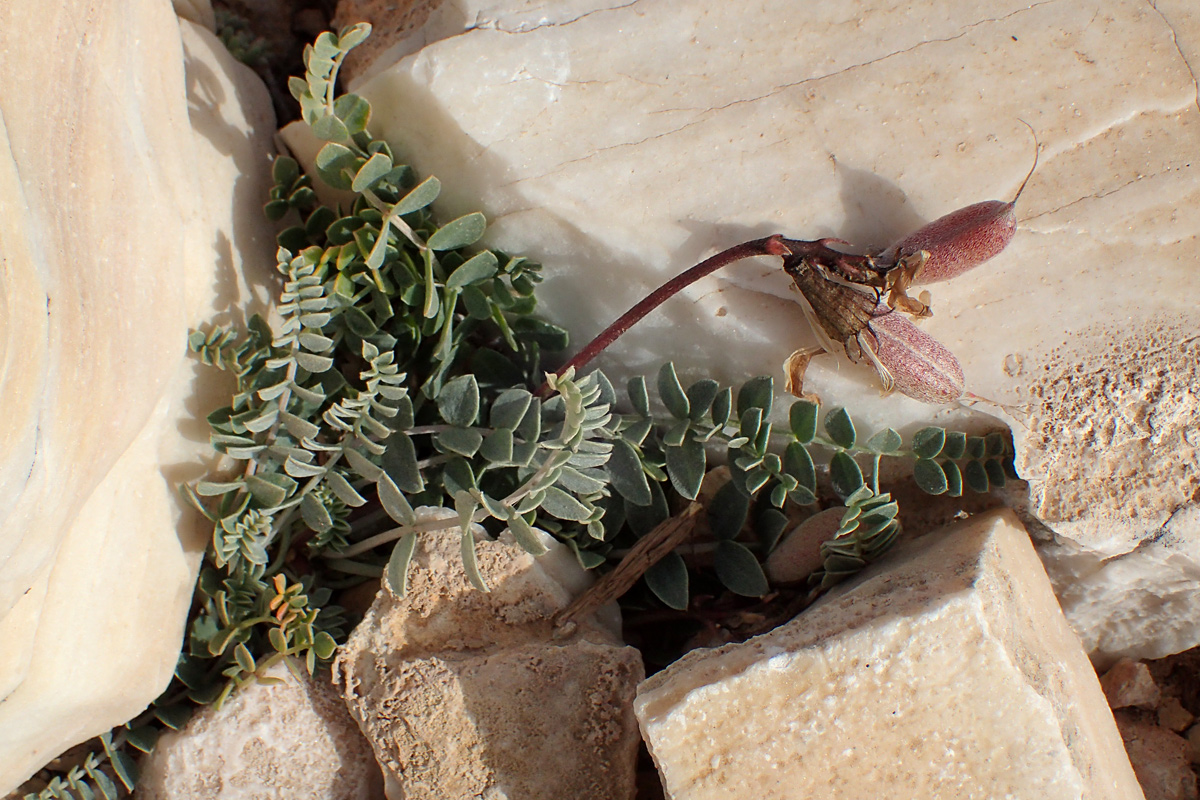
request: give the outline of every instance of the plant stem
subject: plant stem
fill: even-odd
[[[631,308],[595,338],[557,372],[561,375],[573,368],[577,370],[583,367],[631,327],[669,298],[696,281],[735,261],[750,257],[765,255],[787,256],[792,253],[783,243],[781,236],[777,234],[766,238],[744,242],[721,252],[703,261],[668,281]],[[544,397],[549,385],[544,383],[538,390],[537,395]]]

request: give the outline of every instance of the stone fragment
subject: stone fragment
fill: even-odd
[[[1010,511],[983,514],[905,545],[780,628],[745,642],[690,654],[643,683],[634,706],[644,735],[672,800],[877,796],[959,798],[992,797],[1132,800],[1141,796],[1094,672],[1062,615],[1027,536]]]
[[[1189,762],[1187,740],[1171,731],[1148,722],[1140,721],[1131,712],[1117,711],[1115,717],[1131,763],[1147,800],[1195,800],[1199,797],[1197,789],[1197,777]]]
[[[930,220],[976,201],[1011,198],[1033,159],[1027,119],[1042,146],[1038,169],[1017,205],[1019,232],[1004,253],[971,273],[933,287],[934,316],[920,324],[961,360],[969,390],[1004,406],[976,405],[1013,422],[1019,473],[1030,481],[1032,514],[1071,546],[1046,550],[1068,618],[1098,661],[1166,655],[1200,643],[1200,473],[1193,469],[1200,440],[1200,348],[1193,238],[1200,232],[1200,119],[1194,77],[1200,70],[1200,18],[1187,0],[1114,1],[1099,18],[1087,2],[962,4],[865,0],[823,5],[819,11],[785,0],[746,6],[696,1],[657,4],[573,0],[549,5],[521,0],[404,1],[342,0],[339,23],[366,16],[380,22],[374,60],[356,86],[376,106],[372,124],[415,167],[444,181],[440,209],[446,218],[481,209],[492,222],[488,243],[544,261],[543,306],[581,345],[657,285],[719,249],[777,231],[799,238],[836,237],[879,250]],[[635,326],[598,363],[618,382],[672,358],[686,380],[703,374],[728,382],[778,371],[788,352],[815,343],[776,259],[737,264],[697,284]],[[815,358],[805,384],[831,405],[849,405],[866,428],[955,424],[969,412],[937,410],[895,394],[882,398],[871,368]],[[1052,87],[1030,75],[1056,75]]]
[[[334,671],[350,709],[386,770],[388,798],[410,800],[474,797],[618,800],[633,797],[638,732],[632,709],[633,693],[643,674],[639,652],[622,644],[611,621],[583,620],[577,633],[563,640],[552,639],[552,615],[566,606],[588,580],[567,549],[545,537],[551,551],[536,559],[519,548],[507,533],[497,542],[478,536],[478,565],[491,591],[473,589],[463,573],[456,529],[423,534],[416,546],[403,599],[385,587],[336,659]],[[426,520],[443,510],[420,509]]]
[[[1144,663],[1122,658],[1100,678],[1100,682],[1110,708],[1116,709],[1134,706],[1152,710],[1157,707],[1160,697],[1160,690],[1147,667]]]
[[[1193,764],[1200,763],[1200,724],[1196,724],[1187,730],[1186,738],[1191,747],[1189,754],[1189,759]]]
[[[836,535],[846,511],[845,507],[834,507],[822,511],[803,521],[787,534],[769,555],[765,563],[765,571],[773,583],[785,583],[803,580],[822,565],[820,545]]]
[[[1183,706],[1177,697],[1167,697],[1162,701],[1157,710],[1157,720],[1159,725],[1176,732],[1182,732],[1188,728],[1195,719],[1194,715]]]
[[[235,692],[221,708],[203,708],[180,731],[166,733],[142,763],[137,792],[139,800],[253,800],[270,797],[292,800],[376,800],[383,792],[382,776],[371,749],[348,712],[339,694],[324,678],[294,677],[284,665],[270,669],[267,675],[283,682],[272,685],[252,683]]]
[[[260,212],[268,188],[274,121],[267,91],[250,70],[232,60],[210,31],[178,18],[162,0],[97,0],[84,5],[60,0],[0,1],[0,68],[8,77],[0,101],[0,297],[0,559],[0,797],[62,751],[135,716],[167,686],[176,664],[199,559],[211,527],[179,498],[178,483],[207,475],[215,465],[203,416],[229,400],[230,376],[202,366],[185,351],[188,327],[242,322],[249,312],[265,308],[273,280],[273,231]]]

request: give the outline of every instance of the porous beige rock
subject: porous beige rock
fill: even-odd
[[[479,568],[491,591],[484,593],[472,587],[462,572],[458,531],[422,535],[416,546],[406,596],[399,598],[385,587],[339,654],[334,669],[350,709],[385,769],[389,798],[409,800],[471,797],[506,798],[563,798],[604,800],[633,797],[638,732],[631,699],[644,671],[637,650],[622,645],[611,624],[588,620],[569,639],[553,639],[551,616],[567,606],[587,579],[566,548],[547,539],[551,552],[536,559],[521,550],[507,534],[498,541],[477,541]]]
[[[1159,704],[1160,690],[1145,663],[1122,658],[1101,676],[1100,682],[1110,708],[1117,709],[1132,706],[1136,706],[1146,709],[1153,709]]]
[[[921,324],[962,360],[968,390],[1006,405],[976,407],[1012,421],[1021,475],[1030,481],[1032,513],[1069,545],[1045,550],[1068,617],[1098,661],[1165,655],[1200,643],[1200,517],[1197,513],[1198,355],[1194,238],[1200,229],[1200,112],[1194,75],[1200,74],[1200,13],[1186,0],[1117,0],[1102,9],[1081,0],[1050,3],[829,2],[817,8],[781,0],[747,6],[691,0],[666,4],[468,0],[452,3],[343,3],[340,21],[350,23],[351,8],[423,9],[425,27],[377,46],[381,53],[357,86],[376,106],[372,125],[422,171],[443,179],[442,214],[483,210],[492,221],[489,243],[545,261],[544,309],[569,329],[577,348],[658,284],[721,248],[778,231],[797,238],[837,237],[880,249],[927,221],[975,201],[1011,198],[1034,159],[1027,121],[1042,145],[1039,167],[1017,205],[1020,228],[1006,252],[974,272],[932,287],[935,316]],[[732,382],[775,373],[792,349],[815,343],[776,259],[733,266],[697,284],[638,324],[599,363],[616,381],[673,358],[685,379],[705,374]],[[871,369],[818,357],[805,384],[830,404],[851,406],[862,427],[976,424],[964,410],[933,409],[897,395],[881,398]],[[382,26],[382,38],[408,26]]]
[[[1027,536],[1010,511],[988,513],[907,544],[782,627],[743,643],[691,653],[641,685],[634,709],[671,799],[858,797],[874,796],[960,798],[1078,798],[1124,800],[1142,797],[1093,670],[1062,615]]]
[[[235,800],[274,797],[292,800],[379,800],[383,790],[382,776],[371,749],[327,678],[295,677],[283,664],[269,669],[267,676],[283,682],[270,685],[252,683],[235,692],[220,709],[209,707],[200,710],[180,731],[163,734],[151,754],[143,760],[137,790],[138,800]]]
[[[236,323],[267,299],[274,238],[259,210],[268,185],[273,119],[269,100],[257,77],[231,59],[209,31],[176,18],[169,3],[147,0],[78,3],[13,0],[0,4],[0,67],[8,77],[0,99],[0,354],[0,657],[0,796],[60,752],[140,713],[166,686],[175,668],[198,561],[207,536],[200,516],[182,505],[176,487],[213,467],[203,417],[229,397],[228,377],[201,366],[185,352],[188,327],[210,322]]]

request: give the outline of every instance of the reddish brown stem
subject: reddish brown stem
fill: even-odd
[[[765,255],[787,256],[791,252],[783,243],[782,237],[777,234],[765,238],[742,243],[721,252],[692,267],[665,283],[631,308],[595,338],[557,372],[561,374],[572,368],[581,369],[631,327],[669,298],[692,283],[735,261],[750,257]],[[543,384],[536,394],[544,396],[548,388],[547,384]]]

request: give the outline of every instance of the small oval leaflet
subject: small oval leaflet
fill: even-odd
[[[438,251],[457,249],[474,243],[482,236],[486,228],[486,220],[483,214],[479,212],[473,212],[448,223],[436,231],[428,240],[427,244],[430,249]]]
[[[845,408],[839,407],[830,412],[824,420],[824,426],[832,441],[841,448],[849,449],[853,447],[856,439],[856,431],[849,415]]]
[[[715,380],[707,379],[702,379],[689,386],[686,392],[690,408],[690,418],[694,421],[699,421],[709,410],[719,391],[719,385]]]
[[[891,428],[885,428],[872,436],[865,445],[868,450],[875,453],[884,454],[892,454],[897,452],[902,447],[902,439],[899,433]]]
[[[301,504],[301,513],[305,523],[317,533],[322,533],[331,529],[333,525],[332,519],[327,509],[312,493],[304,494]]]
[[[983,464],[975,459],[967,462],[963,471],[963,479],[966,486],[975,492],[984,493],[988,491],[989,485],[989,481],[987,472]]]
[[[644,577],[646,584],[658,599],[670,608],[682,611],[688,607],[689,595],[689,577],[687,567],[681,556],[675,552],[671,552],[645,572]]]
[[[767,579],[757,558],[748,548],[736,541],[725,540],[718,542],[714,556],[715,568],[718,577],[725,586],[736,594],[749,597],[760,597],[766,594],[769,587]]]
[[[514,512],[508,519],[509,529],[517,543],[527,552],[535,556],[540,556],[548,551],[546,545],[529,524],[522,516]]]
[[[842,498],[847,498],[864,485],[862,471],[851,456],[844,452],[837,452],[832,458],[830,464],[830,479],[835,492]]]
[[[657,386],[661,400],[671,415],[677,419],[682,420],[689,419],[690,405],[688,398],[681,385],[672,362],[667,362],[660,368],[657,378]]]
[[[474,376],[469,374],[454,378],[443,386],[437,397],[437,405],[439,412],[448,424],[462,427],[469,427],[474,423],[479,411],[480,403],[480,392]]]
[[[361,192],[372,187],[391,171],[393,166],[391,158],[384,153],[378,152],[370,157],[356,173],[351,186],[352,191]]]
[[[920,429],[913,435],[911,448],[919,459],[932,459],[941,454],[946,443],[946,432],[944,428],[930,426]]]
[[[758,408],[762,410],[762,417],[767,417],[771,412],[774,394],[773,389],[773,379],[769,376],[757,376],[746,381],[740,389],[737,398],[737,407],[739,415],[744,415],[750,408]]]
[[[650,506],[652,499],[651,491],[647,477],[642,469],[641,460],[633,446],[624,439],[616,439],[609,460],[605,466],[613,486],[621,496],[636,506]]]
[[[408,501],[396,486],[390,477],[385,473],[380,478],[377,484],[378,497],[387,514],[395,521],[403,525],[412,525],[416,520],[415,513]]]
[[[706,456],[703,444],[693,439],[687,438],[680,447],[666,447],[666,468],[672,484],[678,493],[688,499],[695,499],[698,493],[706,471]]]
[[[750,506],[750,498],[739,490],[732,480],[720,488],[715,495],[707,510],[709,525],[713,536],[721,540],[730,540],[735,538],[741,531],[745,524]]]
[[[949,487],[947,476],[940,465],[935,461],[929,458],[919,458],[914,465],[913,476],[920,489],[930,495],[939,495],[945,493]]]
[[[801,400],[792,404],[789,410],[789,423],[792,434],[801,444],[806,444],[812,441],[816,434],[819,405],[810,401]]]
[[[353,135],[364,131],[369,123],[371,112],[371,107],[368,101],[356,94],[347,94],[338,97],[334,104],[334,111],[337,116],[345,125],[349,134]]]
[[[498,270],[498,258],[490,251],[486,250],[477,254],[455,269],[446,282],[446,288],[462,288],[492,278]]]
[[[963,479],[961,471],[956,463],[947,459],[942,461],[940,465],[946,478],[948,487],[947,492],[950,497],[958,497],[962,495]]]
[[[403,597],[407,588],[407,571],[414,552],[417,535],[414,531],[404,535],[398,542],[390,555],[385,574],[388,587],[396,597]]]
[[[961,459],[966,453],[967,436],[964,432],[958,431],[946,431],[946,437],[945,444],[942,449],[941,455],[946,458],[953,459]]]
[[[407,193],[392,209],[393,214],[400,216],[412,213],[431,204],[439,196],[441,187],[440,181],[435,176],[430,176]]]

